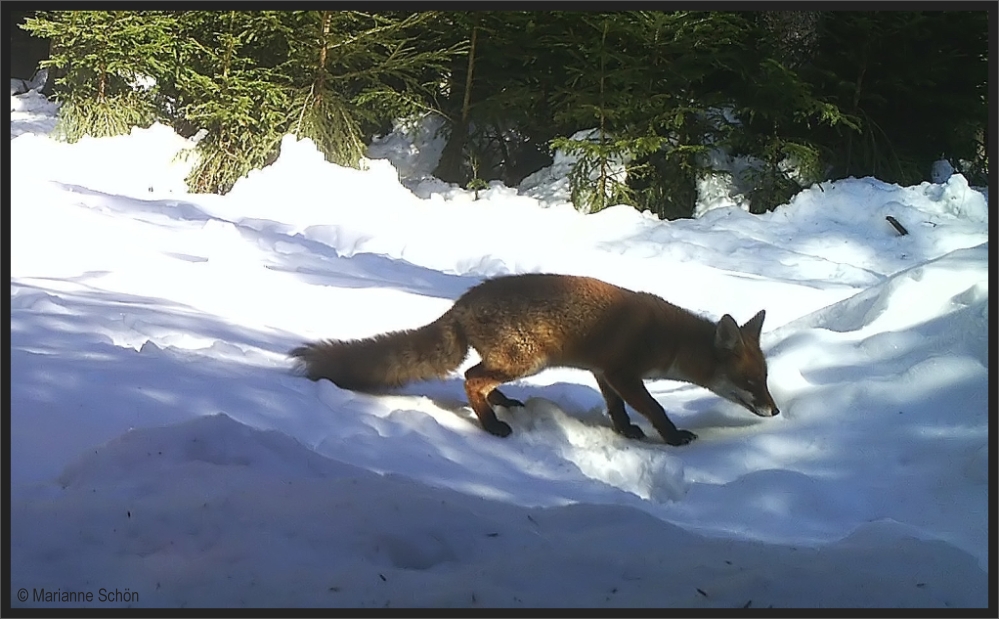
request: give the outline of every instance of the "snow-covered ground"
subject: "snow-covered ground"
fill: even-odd
[[[772,213],[756,216],[723,204],[695,220],[665,222],[622,205],[589,216],[554,198],[560,174],[535,175],[530,196],[499,185],[473,195],[425,176],[440,149],[429,130],[414,144],[401,131],[375,143],[365,172],[328,165],[310,142],[286,138],[276,163],[239,181],[226,197],[186,194],[189,143],[163,126],[71,145],[50,140],[53,108],[31,93],[12,98],[11,147],[10,583],[13,607],[207,607],[211,606],[456,607],[983,607],[989,603],[989,483],[987,198],[960,177],[904,188],[865,178],[815,185]],[[652,438],[636,442],[613,434],[592,376],[576,370],[552,369],[503,389],[528,407],[500,414],[515,430],[504,440],[480,430],[465,402],[460,375],[375,397],[294,376],[284,352],[308,339],[360,337],[424,324],[438,317],[464,290],[491,275],[534,271],[584,274],[656,294],[715,319],[728,312],[741,322],[766,308],[763,342],[780,417],[761,419],[699,388],[666,380],[647,384],[678,426],[696,431],[699,440],[682,447],[665,446],[640,415],[631,416]],[[402,185],[390,158],[418,178]],[[911,232],[901,237],[884,218],[890,214]]]

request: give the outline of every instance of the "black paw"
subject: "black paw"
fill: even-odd
[[[499,437],[506,437],[510,435],[512,431],[511,426],[505,422],[496,419],[494,422],[487,424],[483,424],[483,428],[489,433]]]
[[[629,424],[626,426],[613,428],[615,432],[629,439],[642,439],[646,437],[644,431],[638,426],[634,424]]]
[[[697,437],[695,433],[685,430],[677,430],[669,436],[664,436],[664,439],[667,444],[674,446],[678,446],[687,444],[696,439]]]

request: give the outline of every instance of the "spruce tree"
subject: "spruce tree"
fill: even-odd
[[[56,96],[62,102],[54,134],[73,143],[86,135],[97,137],[127,134],[133,126],[146,127],[159,117],[155,102],[157,85],[148,83],[148,78],[159,74],[167,63],[172,33],[170,16],[161,12],[109,11],[49,11],[37,13],[22,26],[32,34],[51,39],[51,56],[41,66],[57,68],[62,75],[56,79]]]
[[[550,45],[566,57],[565,80],[552,94],[556,120],[590,131],[582,137],[561,137],[552,141],[552,147],[577,158],[569,177],[572,201],[577,208],[586,212],[596,212],[611,205],[631,201],[632,193],[626,182],[629,162],[635,157],[647,154],[660,146],[664,139],[653,134],[637,136],[630,121],[641,94],[634,86],[638,80],[636,59],[629,55],[629,44],[633,33],[626,13],[567,13],[560,16],[566,27],[565,36],[550,38]]]
[[[329,161],[348,166],[357,167],[372,129],[392,119],[432,109],[431,102],[445,62],[461,51],[460,45],[436,48],[420,47],[417,37],[427,22],[438,16],[431,12],[403,14],[348,11],[301,11],[290,15],[289,58],[278,68],[289,87],[293,113],[289,130],[296,135],[313,139]]]
[[[558,61],[541,44],[546,26],[552,22],[551,13],[515,11],[471,13],[450,13],[437,23],[439,41],[468,40],[468,53],[452,61],[447,72],[445,93],[441,100],[441,113],[448,119],[446,145],[434,174],[444,181],[483,187],[486,180],[500,179],[515,186],[524,176],[551,162],[546,145],[558,132],[547,104],[547,94],[551,89],[554,64]]]
[[[808,76],[812,58],[812,37],[807,31],[813,21],[809,18],[778,17],[765,13],[756,13],[749,18],[750,34],[737,80],[733,84],[734,110],[742,122],[725,143],[735,155],[749,155],[761,162],[749,171],[751,212],[761,213],[786,203],[803,188],[825,178],[828,150],[819,137],[824,128],[844,132],[859,130],[859,119],[841,109],[834,100],[823,93]]]
[[[440,24],[446,29],[439,35],[443,37],[459,37],[455,41],[468,40],[467,53],[451,59],[447,73],[447,84],[441,112],[448,120],[448,136],[434,175],[443,181],[461,184],[469,183],[472,188],[479,189],[477,157],[466,154],[466,145],[473,104],[472,94],[476,76],[476,58],[481,56],[481,40],[479,34],[482,27],[482,18],[480,14],[457,13],[444,16]],[[472,171],[472,164],[473,159],[477,163]]]
[[[189,126],[206,131],[196,148],[197,162],[186,180],[192,192],[227,193],[239,178],[273,160],[290,115],[288,91],[275,67],[287,58],[287,26],[282,21],[283,13],[275,11],[189,11],[177,15],[179,34],[172,83],[179,117]]]
[[[704,166],[702,156],[721,130],[710,121],[712,109],[728,103],[732,97],[727,91],[739,55],[745,28],[733,14],[678,11],[631,11],[618,13],[565,14],[565,35],[553,35],[552,48],[564,55],[567,80],[556,88],[552,98],[557,120],[574,122],[578,128],[595,127],[594,140],[557,139],[552,145],[576,153],[580,160],[569,176],[575,200],[585,210],[596,210],[623,200],[666,217],[690,216],[696,199],[696,177]]]
[[[984,185],[987,168],[984,134],[988,123],[988,14],[984,11],[949,11],[941,12],[823,12],[819,27],[819,50],[814,69],[814,82],[833,101],[860,120],[860,132],[827,133],[821,137],[829,147],[834,177],[874,175],[885,181],[912,184],[927,179],[933,162],[943,157]]]
[[[635,192],[635,206],[669,219],[692,216],[698,195],[696,182],[705,172],[712,171],[706,155],[712,145],[724,143],[734,129],[730,124],[718,122],[722,109],[732,107],[731,84],[736,78],[747,35],[745,20],[740,14],[720,12],[680,11],[665,12],[642,11],[634,14],[637,48],[635,54],[641,69],[638,90],[645,94],[637,99],[638,105],[633,125],[665,139],[656,150],[637,160],[639,164],[629,178],[629,184]]]

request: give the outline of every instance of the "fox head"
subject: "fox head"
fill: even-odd
[[[767,364],[760,347],[759,339],[766,310],[762,310],[740,327],[730,315],[724,315],[717,324],[714,341],[714,351],[717,363],[715,373],[708,387],[714,393],[728,400],[741,405],[757,415],[767,417],[779,415],[779,411],[768,389],[767,382]]]

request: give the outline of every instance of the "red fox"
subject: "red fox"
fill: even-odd
[[[625,403],[646,417],[668,445],[683,445],[697,438],[693,432],[678,429],[643,384],[643,379],[665,378],[697,384],[764,417],[780,414],[767,386],[767,365],[758,341],[766,311],[761,311],[741,327],[726,313],[717,324],[646,292],[635,292],[589,277],[549,274],[520,274],[489,279],[466,291],[443,316],[423,327],[349,341],[327,340],[307,344],[288,352],[311,380],[326,378],[342,388],[368,392],[420,380],[443,377],[460,366],[472,346],[482,359],[465,373],[465,388],[470,405],[485,430],[502,438],[512,433],[510,425],[496,418],[493,407],[524,407],[523,403],[503,395],[496,386],[558,366],[591,370],[605,400],[614,431],[631,439],[645,438],[644,432],[627,417]]]

